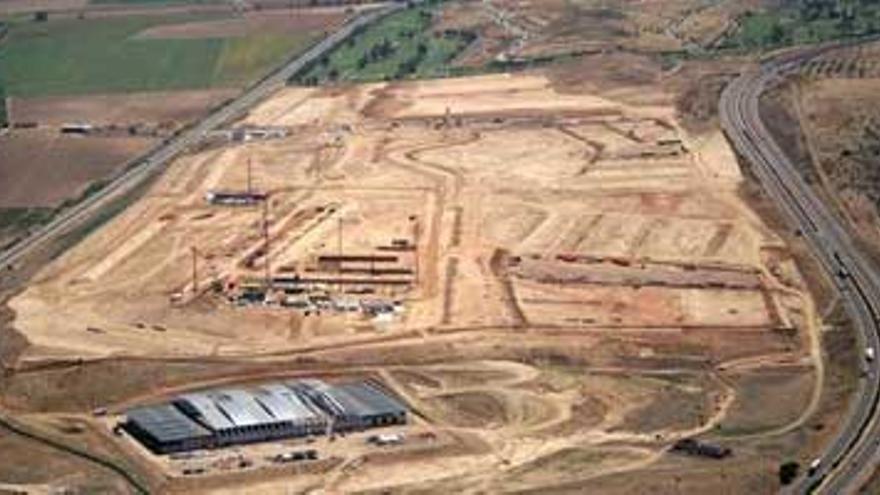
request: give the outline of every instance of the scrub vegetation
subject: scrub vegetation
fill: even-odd
[[[818,43],[842,38],[874,34],[880,31],[880,3],[873,0],[788,0],[779,7],[770,8],[757,12],[748,11],[739,18],[739,28],[723,45],[729,48],[764,49],[797,44]]]
[[[396,13],[355,35],[329,55],[321,59],[299,77],[299,82],[310,85],[339,81],[369,81],[435,77],[445,75],[449,70],[449,64],[456,55],[475,39],[476,35],[467,31],[455,30],[433,31],[431,27],[439,2],[431,2],[418,7],[412,7]]]

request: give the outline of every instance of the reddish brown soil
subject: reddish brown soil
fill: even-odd
[[[139,122],[184,122],[197,118],[211,108],[234,96],[237,91],[228,89],[160,92],[96,95],[56,96],[32,98],[10,98],[9,103],[10,112],[13,122],[34,122],[44,125],[48,124],[52,125],[73,122],[88,122],[94,124],[127,124]]]
[[[68,198],[75,197],[93,181],[106,176],[117,170],[129,160],[144,152],[153,144],[151,140],[140,138],[85,138],[60,136],[56,131],[41,131],[18,131],[13,134],[0,137],[0,207],[47,206],[56,206]]]

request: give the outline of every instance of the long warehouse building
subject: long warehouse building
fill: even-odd
[[[407,420],[407,407],[376,384],[365,381],[339,384],[330,384],[317,379],[267,384],[247,389],[240,388],[220,389],[186,394],[176,397],[167,403],[137,408],[127,411],[123,428],[154,453],[162,454],[322,434],[335,431],[350,431],[396,424],[405,424]]]

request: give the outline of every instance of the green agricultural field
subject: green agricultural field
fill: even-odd
[[[183,39],[138,38],[138,33],[153,26],[219,18],[214,16],[175,15],[171,16],[136,16],[107,19],[69,19],[40,22],[19,21],[11,24],[9,34],[0,47],[0,82],[10,96],[30,96],[200,88],[244,85],[283,61],[289,54],[311,41],[317,33],[301,33],[286,35],[256,33],[239,38]]]
[[[430,30],[435,4],[409,8],[391,15],[353,37],[315,64],[298,78],[299,82],[309,85],[338,81],[369,81],[442,76],[447,71],[449,62],[475,38],[471,33],[455,32],[435,33]]]

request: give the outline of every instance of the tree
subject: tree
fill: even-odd
[[[778,474],[780,482],[783,486],[790,484],[797,476],[799,471],[799,464],[793,461],[789,461],[780,465]]]

